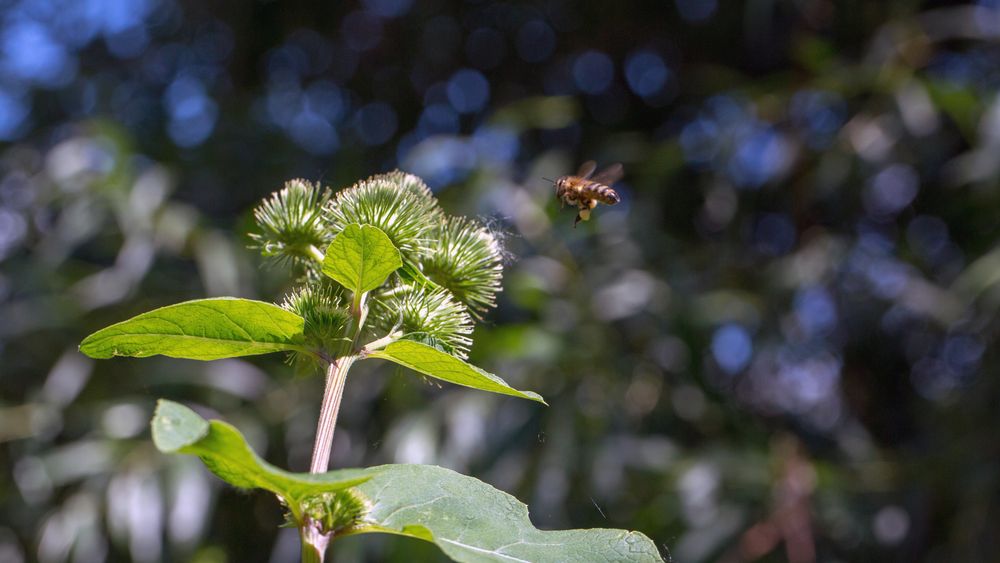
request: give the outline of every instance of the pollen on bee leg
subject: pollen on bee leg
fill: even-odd
[[[591,208],[582,208],[584,209],[580,209],[578,215],[581,220],[585,221],[589,220],[591,212]]]

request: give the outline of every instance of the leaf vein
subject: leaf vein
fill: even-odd
[[[511,561],[515,561],[521,563],[533,563],[529,560],[521,559],[516,557],[501,553],[497,551],[480,548],[449,539],[445,538],[441,538],[436,541],[444,542],[455,545],[459,547],[482,553],[490,554],[498,556]]]
[[[448,498],[447,495],[442,495],[430,500],[415,504],[411,505],[403,505],[398,507],[394,510],[388,514],[382,517],[382,521],[387,521],[398,512],[415,508],[426,505],[431,504],[440,500]]]

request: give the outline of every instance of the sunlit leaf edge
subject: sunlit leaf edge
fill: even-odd
[[[371,480],[352,489],[367,499],[372,508],[363,520],[341,535],[388,533],[406,536],[434,543],[453,560],[463,562],[607,561],[663,562],[656,545],[644,534],[628,530],[602,528],[546,531],[535,528],[528,515],[528,507],[512,496],[472,477],[433,465],[395,464],[368,468],[375,473]]]
[[[207,421],[188,407],[172,401],[160,399],[150,425],[154,443],[163,453],[179,453],[197,456],[217,476],[233,486],[244,489],[259,488],[278,494],[291,503],[312,495],[343,490],[367,481],[373,475],[358,469],[346,469],[317,474],[288,472],[270,464],[257,455],[236,428],[220,420]]]
[[[144,357],[155,355],[198,360],[211,360],[287,351],[309,352],[304,345],[304,319],[272,303],[232,297],[220,297],[186,301],[151,310],[99,330],[84,338],[79,347],[81,352],[95,359],[107,359],[115,356]],[[162,323],[160,329],[153,331],[140,328],[146,323]],[[220,331],[215,335],[197,334],[206,327]],[[205,321],[206,310],[215,317],[206,326]]]
[[[501,378],[434,347],[412,340],[400,340],[390,344],[383,349],[371,352],[367,357],[385,359],[431,377],[459,385],[490,392],[523,398],[546,404],[543,398],[535,392],[518,390],[510,386]]]

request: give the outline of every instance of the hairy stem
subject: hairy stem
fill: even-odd
[[[323,473],[328,469],[333,440],[339,409],[348,372],[350,368],[356,360],[357,356],[350,355],[337,358],[328,365],[325,389],[317,429],[310,468],[310,473]]]
[[[350,368],[357,359],[357,355],[345,355],[337,358],[328,365],[324,394],[316,434],[310,468],[310,473],[325,473],[328,469],[334,434],[345,383]],[[323,532],[321,524],[306,516],[299,527],[302,553],[301,558],[302,563],[323,563],[328,545],[331,539],[331,532]]]
[[[367,312],[365,301],[366,294],[362,294],[352,309],[354,321],[348,331],[353,333],[350,351],[334,359],[328,364],[324,393],[317,427],[309,473],[323,473],[328,470],[338,414],[348,373],[352,365],[359,357],[355,350]],[[320,524],[307,517],[300,524],[300,535],[302,550],[301,560],[305,563],[323,563],[328,545],[332,537],[332,533],[323,531]]]

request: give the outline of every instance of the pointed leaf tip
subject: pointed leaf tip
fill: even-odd
[[[523,398],[546,404],[542,397],[535,392],[516,390],[499,377],[436,348],[411,340],[400,340],[390,344],[383,349],[371,353],[368,357],[380,358],[388,360],[426,375],[456,384],[486,391]]]

